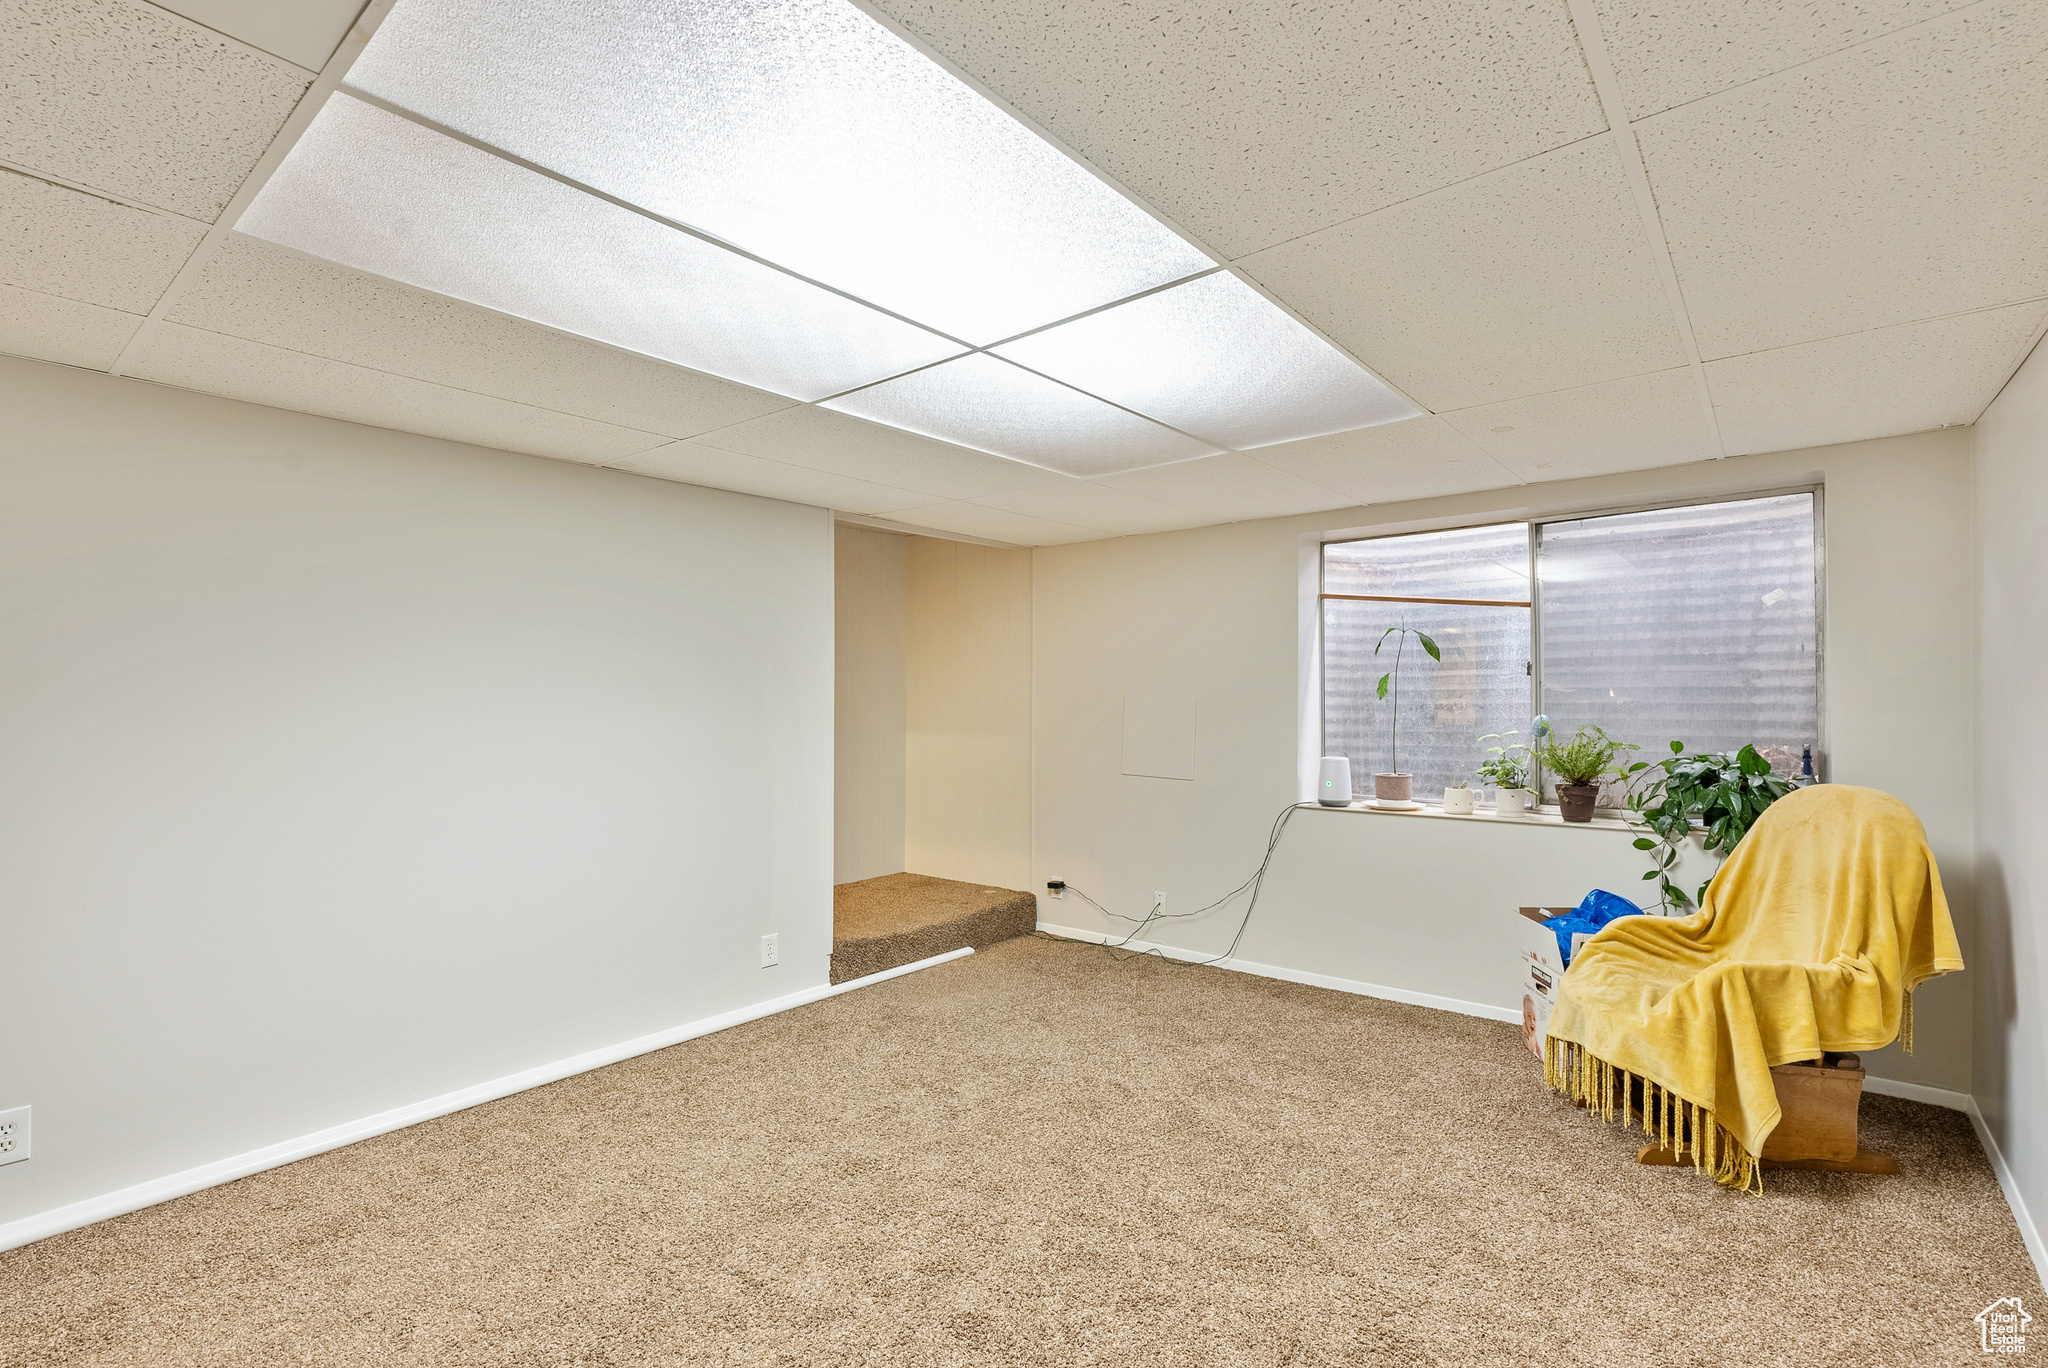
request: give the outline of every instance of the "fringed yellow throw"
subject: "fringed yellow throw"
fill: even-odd
[[[1711,881],[1700,911],[1686,918],[1626,917],[1609,924],[1579,950],[1561,982],[1545,1048],[1545,1082],[1607,1119],[1627,1123],[1638,1108],[1646,1132],[1728,1186],[1761,1191],[1757,1157],[1781,1118],[1770,1069],[1779,1064],[1877,1048],[1901,1037],[1911,1051],[1911,992],[1925,980],[1963,967],[1937,870],[1919,820],[1902,801],[1874,789],[1822,784],[1793,792],[1765,811]]]

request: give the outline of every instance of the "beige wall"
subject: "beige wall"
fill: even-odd
[[[834,883],[844,883],[902,871],[905,867],[906,754],[906,680],[909,589],[907,536],[841,524],[836,527],[835,828]]]
[[[823,510],[292,413],[24,360],[0,361],[0,972],[0,1106],[34,1106],[35,1158],[0,1170],[0,1246],[78,1202],[122,1201],[119,1191],[319,1133],[827,983],[831,933],[828,796],[820,780],[832,754],[832,525]],[[760,967],[761,936],[780,935],[781,964]]]
[[[1032,553],[914,536],[908,540],[909,583],[906,867],[913,872],[1017,889],[1030,887],[1032,610]]]
[[[1236,886],[1256,868],[1270,822],[1290,801],[1309,796],[1301,721],[1313,721],[1313,548],[1324,533],[1445,526],[1824,482],[1828,600],[1826,727],[1834,780],[1887,788],[1921,814],[1945,877],[1968,955],[1972,954],[1972,434],[1961,430],[1446,498],[1042,549],[1034,554],[1034,885],[1065,877],[1116,910],[1143,912],[1154,889],[1169,893],[1168,911],[1191,911]],[[1633,852],[1596,834],[1337,813],[1305,813],[1295,820],[1238,955],[1254,962],[1506,1009],[1513,957],[1487,929],[1517,901],[1569,899],[1634,871]],[[1970,1088],[1971,985],[1960,977],[1931,984],[1920,993],[1917,1058],[1889,1049],[1872,1063],[1881,1076],[1961,1091]],[[1195,777],[1191,782],[1121,774],[1122,708],[1127,693],[1192,695],[1198,708]],[[1236,910],[1179,924],[1156,939],[1205,954],[1222,953],[1238,923]],[[1042,920],[1093,930],[1106,926],[1076,899],[1040,902]]]
[[[2048,1209],[2048,935],[2048,725],[2042,701],[2048,694],[2048,386],[2048,349],[2038,349],[1977,424],[1979,631],[1979,950],[1973,967],[1978,987],[1975,1093],[2029,1210]]]

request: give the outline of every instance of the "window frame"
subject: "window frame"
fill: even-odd
[[[1814,561],[1816,728],[1814,763],[1816,775],[1824,779],[1830,748],[1827,697],[1827,568],[1823,482],[1765,487],[1736,492],[1596,506],[1585,509],[1515,518],[1481,518],[1365,535],[1328,535],[1317,540],[1315,635],[1317,734],[1322,753],[1327,754],[1327,710],[1324,690],[1326,613],[1321,606],[1327,600],[1463,604],[1528,608],[1530,615],[1529,718],[1543,715],[1542,588],[1538,567],[1543,528],[1551,524],[1802,494],[1811,495]],[[1329,593],[1325,589],[1329,546],[1518,524],[1525,528],[1528,557],[1528,601]],[[1540,803],[1545,775],[1540,766],[1531,765],[1540,809],[1555,810],[1556,803]]]

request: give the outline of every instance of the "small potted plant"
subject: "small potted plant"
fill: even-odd
[[[1412,802],[1412,775],[1400,770],[1398,762],[1398,725],[1400,673],[1407,637],[1414,636],[1424,651],[1434,660],[1441,662],[1440,650],[1430,635],[1404,625],[1385,630],[1373,650],[1377,657],[1388,636],[1397,638],[1397,650],[1392,669],[1377,681],[1377,696],[1382,701],[1387,700],[1391,688],[1393,699],[1390,717],[1390,772],[1374,773],[1375,798],[1377,803],[1407,805]]]
[[[1486,747],[1486,758],[1475,771],[1477,777],[1496,786],[1496,812],[1501,815],[1523,815],[1530,794],[1527,786],[1529,763],[1528,747],[1509,739],[1521,735],[1516,730],[1503,734],[1489,734],[1479,738],[1482,742],[1495,741],[1501,744]]]
[[[1589,724],[1580,726],[1569,741],[1560,742],[1555,737],[1541,744],[1535,753],[1535,760],[1557,776],[1560,813],[1566,822],[1583,823],[1591,821],[1600,790],[1600,780],[1621,773],[1615,766],[1620,757],[1639,748],[1633,744],[1612,739],[1600,727]]]

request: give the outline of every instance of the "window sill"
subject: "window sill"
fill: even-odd
[[[1420,818],[1458,822],[1534,826],[1626,832],[1634,829],[1629,822],[1615,816],[1596,815],[1589,823],[1566,823],[1554,807],[1518,815],[1503,815],[1489,808],[1481,808],[1470,814],[1454,814],[1443,811],[1440,805],[1426,805],[1418,809],[1406,811],[1373,808],[1367,800],[1360,800],[1346,807],[1327,807],[1314,801],[1300,805],[1331,812],[1367,814],[1379,817]]]

